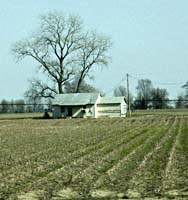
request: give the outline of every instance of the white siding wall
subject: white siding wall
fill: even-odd
[[[106,117],[104,116],[111,117],[120,117],[121,115],[121,104],[98,104],[98,117]]]
[[[100,114],[98,112],[98,108],[100,101],[102,97],[99,95],[96,102],[93,107],[93,117],[95,118],[99,117]]]
[[[122,102],[121,105],[121,117],[126,117],[127,111],[127,104],[124,102]]]

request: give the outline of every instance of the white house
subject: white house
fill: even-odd
[[[127,110],[127,106],[126,102],[125,97],[103,97],[98,93],[72,93],[68,94],[59,94],[55,96],[55,98],[52,103],[53,113],[53,118],[72,117],[81,117],[85,118],[89,117],[93,118],[104,117],[126,117]]]

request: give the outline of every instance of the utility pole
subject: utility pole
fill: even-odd
[[[129,117],[131,117],[131,105],[130,98],[129,85],[129,75],[127,72],[127,97],[128,105],[128,109]]]

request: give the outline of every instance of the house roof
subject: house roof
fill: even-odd
[[[56,105],[69,106],[80,105],[95,104],[100,94],[98,93],[72,93],[68,94],[58,94],[56,95],[54,101],[53,99],[52,105]]]
[[[126,103],[125,97],[123,96],[119,97],[102,97],[99,103],[100,104],[119,104],[123,102],[124,100]]]

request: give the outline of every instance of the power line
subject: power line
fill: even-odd
[[[165,102],[178,102],[176,101],[181,102],[188,102],[188,99],[165,99],[161,100],[157,99],[146,99],[142,100],[138,99],[139,100],[135,99],[134,102],[140,102],[144,101],[149,102],[162,102],[160,101]]]
[[[106,92],[105,93],[107,94],[113,91],[114,89],[115,88],[119,86],[120,84],[121,86],[121,82],[122,84],[124,80],[125,81],[127,76],[127,75],[123,77],[120,82],[119,82],[112,88]]]
[[[180,85],[187,84],[188,82],[162,82],[164,83],[160,82],[152,82],[153,84],[160,85]],[[126,80],[127,76],[126,74],[121,80],[120,82],[119,82],[112,88],[106,92],[105,93],[107,94],[113,91],[114,89],[115,88],[122,84],[125,80]],[[133,79],[138,80],[138,81],[142,79],[140,78],[139,78],[135,76],[134,76],[131,74],[129,74],[129,77]]]
[[[159,82],[152,82],[153,84],[162,85],[180,85],[187,84],[187,82],[170,82],[172,83],[166,82],[161,83]],[[141,79],[129,74],[129,77],[133,78],[131,79],[141,80]]]
[[[172,83],[158,83],[154,82],[154,84],[163,85],[180,85],[188,83],[186,82],[178,82],[174,83],[176,82]]]

